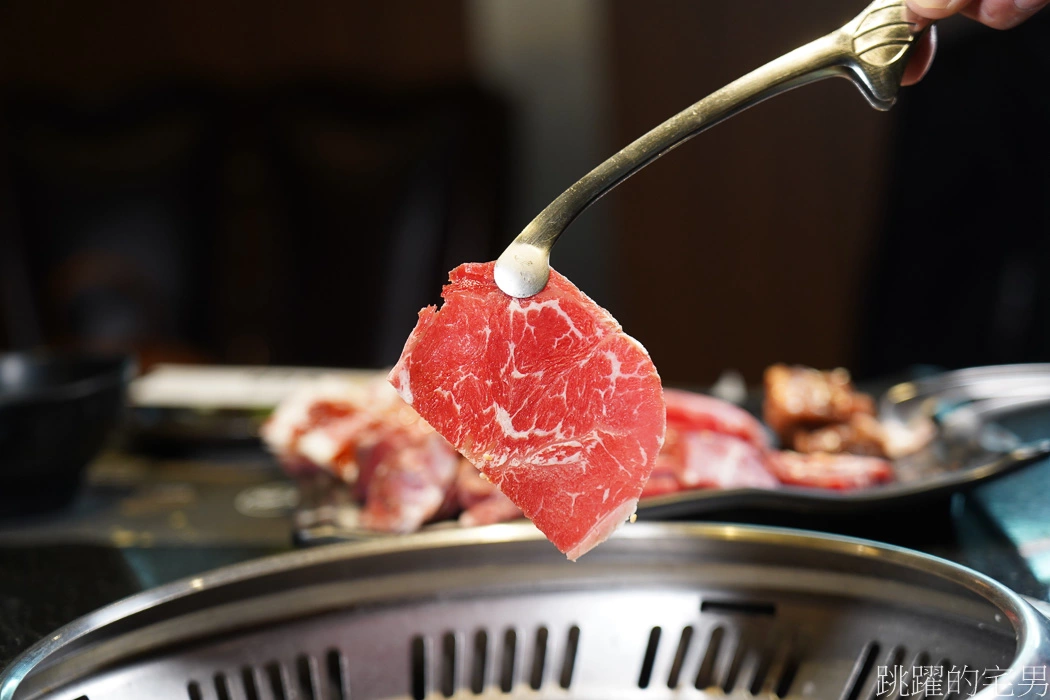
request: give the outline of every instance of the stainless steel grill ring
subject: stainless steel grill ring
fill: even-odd
[[[26,652],[0,676],[0,699],[112,700],[160,698],[230,700],[526,697],[603,699],[687,698],[721,695],[844,700],[899,699],[915,694],[933,700],[1004,695],[1039,697],[1050,654],[1050,622],[1019,596],[984,576],[936,558],[856,540],[740,526],[633,524],[574,564],[567,561],[529,525],[506,525],[312,549],[246,563],[145,592],[102,609],[68,625]],[[921,683],[924,669],[939,669],[940,684]]]

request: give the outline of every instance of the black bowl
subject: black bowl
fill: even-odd
[[[135,374],[135,362],[127,356],[39,354],[0,354],[0,515],[28,513],[60,507],[69,503],[77,491],[85,468],[103,447],[122,417],[128,384]]]

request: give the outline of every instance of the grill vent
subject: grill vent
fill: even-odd
[[[871,641],[866,645],[855,663],[853,671],[843,691],[842,700],[858,700],[861,690],[873,673],[880,647],[877,642]]]
[[[485,675],[488,664],[488,633],[484,630],[478,630],[474,639],[473,669],[471,677],[471,691],[475,694],[480,694],[484,691],[485,679]]]
[[[862,695],[868,700],[899,700],[905,697],[918,699],[925,698],[932,700],[951,700],[959,695],[954,688],[948,693],[947,673],[953,668],[950,658],[942,657],[932,666],[941,670],[940,686],[935,693],[926,692],[925,688],[912,692],[912,684],[915,679],[913,671],[914,667],[931,667],[931,657],[927,652],[921,651],[915,654],[910,663],[906,665],[907,651],[901,644],[894,647],[878,667],[888,676],[881,678],[873,672],[876,663],[868,659],[878,654],[879,644],[872,642],[865,648],[857,662],[843,698],[847,700],[853,697],[861,697],[863,689],[870,685],[870,690]],[[901,687],[909,688],[905,694],[901,693]]]
[[[242,682],[247,700],[259,700],[259,692],[254,669],[250,666],[244,666],[241,670],[241,674]]]
[[[658,625],[651,630],[638,681],[638,687],[643,689],[648,687],[651,678],[653,667],[658,649],[662,630]]]
[[[442,642],[442,660],[440,689],[443,695],[447,698],[452,697],[455,692],[457,679],[456,676],[456,638],[453,632],[449,632],[444,635]]]
[[[513,688],[516,662],[516,653],[517,635],[514,629],[509,629],[505,631],[503,647],[500,676],[500,689],[505,693],[510,693]]]
[[[283,666],[278,661],[273,661],[265,666],[266,675],[269,681],[270,688],[273,694],[274,700],[287,700],[288,695],[285,674]]]
[[[410,647],[410,662],[411,694],[414,700],[423,700],[426,694],[426,686],[427,664],[425,640],[422,636],[417,636],[412,639]]]
[[[306,655],[300,655],[296,661],[296,674],[300,695],[306,700],[317,700],[317,688],[319,684],[316,681],[316,669],[312,659]]]
[[[668,687],[673,689],[678,687],[680,673],[690,646],[693,633],[693,628],[687,625],[682,631],[673,664],[667,682]]]
[[[906,650],[903,646],[897,645],[891,649],[890,653],[885,660],[885,664],[888,669],[896,669],[903,664],[906,654]],[[892,689],[888,692],[879,694],[879,685],[876,677],[876,682],[873,686],[869,696],[869,700],[890,700],[897,697],[898,693]]]
[[[474,695],[485,695],[487,678],[494,674],[493,683],[504,693],[512,693],[516,682],[525,682],[534,690],[541,690],[548,677],[565,690],[572,684],[580,637],[580,627],[574,625],[567,630],[564,646],[559,656],[551,657],[551,633],[547,626],[537,627],[531,646],[519,651],[519,633],[513,628],[508,628],[490,644],[490,633],[480,628],[470,638],[462,637],[451,631],[444,633],[437,642],[419,634],[413,638],[410,645],[410,695],[415,700],[424,700],[435,683],[442,696],[452,698],[465,691]]]
[[[724,693],[728,693],[732,692],[736,685],[744,659],[747,653],[747,647],[741,639],[738,643],[729,668],[725,676],[721,687]]]
[[[929,694],[927,697],[936,698],[944,698],[947,691],[947,675],[951,667],[951,661],[947,658],[941,658],[933,667],[942,669],[942,673],[940,693]]]
[[[349,679],[345,659],[338,649],[332,648],[327,653],[326,658],[327,680],[330,697],[334,700],[349,700],[350,696]]]
[[[699,609],[703,613],[715,613],[745,615],[766,616],[776,616],[776,606],[771,603],[759,603],[736,601],[703,600]]]
[[[288,667],[278,661],[273,661],[260,668],[247,665],[240,668],[240,672],[229,676],[224,672],[216,672],[211,680],[217,700],[231,700],[242,697],[246,700],[259,700],[263,697],[271,697],[275,700],[287,700],[294,697],[303,700],[349,700],[349,689],[344,658],[338,649],[330,649],[325,656],[323,669],[319,657],[301,653]],[[187,683],[187,693],[189,700],[204,700],[205,695],[200,682],[192,680]],[[261,692],[261,687],[269,692]]]
[[[548,631],[546,627],[540,627],[537,631],[533,654],[533,660],[529,684],[534,690],[538,690],[542,687],[544,667],[545,669],[547,647]]]
[[[579,626],[573,625],[569,631],[562,666],[562,670],[559,679],[559,684],[563,689],[567,689],[571,686],[580,636],[580,630]]]
[[[691,665],[690,659],[696,659],[696,653],[701,655],[693,684],[697,690],[719,689],[725,694],[731,693],[739,684],[754,696],[769,692],[781,698],[787,696],[798,670],[798,661],[791,643],[764,642],[757,650],[741,638],[737,643],[720,683],[719,678],[720,659],[727,644],[727,630],[720,624],[711,629],[706,646],[701,650],[694,642],[697,632],[692,625],[683,628],[678,640],[672,665],[667,678],[667,687],[677,689],[682,681],[682,676]],[[638,688],[646,689],[651,684],[664,630],[658,626],[651,629],[638,678]],[[765,614],[756,610],[749,610],[747,614]]]
[[[800,664],[800,660],[794,653],[790,653],[785,663],[778,682],[774,691],[775,695],[780,698],[786,698],[788,695],[795,680]]]
[[[220,672],[215,674],[213,679],[216,693],[218,700],[230,700],[230,692],[225,674]]]
[[[725,629],[721,626],[717,626],[712,630],[704,657],[701,663],[693,686],[698,689],[703,690],[713,686],[714,684],[715,669],[722,643],[725,636]]]

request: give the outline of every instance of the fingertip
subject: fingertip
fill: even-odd
[[[1011,29],[1021,24],[1042,8],[1048,4],[1048,0],[982,0],[981,2],[971,5],[964,10],[963,14],[992,28],[1002,30]]]
[[[908,8],[914,13],[920,17],[930,20],[939,20],[950,16],[958,12],[971,3],[971,0],[906,0]]]
[[[902,86],[914,85],[923,79],[931,67],[936,52],[937,42],[937,30],[936,25],[929,26],[921,37],[909,61],[902,79]]]

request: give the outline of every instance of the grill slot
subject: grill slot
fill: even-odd
[[[476,694],[480,694],[484,691],[486,679],[486,673],[488,658],[488,632],[482,629],[477,631],[474,637],[474,643],[473,666],[471,678],[471,691]]]
[[[195,681],[190,681],[187,686],[187,690],[188,696],[190,700],[202,700],[203,696],[199,684]]]
[[[748,688],[749,692],[753,695],[760,695],[769,676],[773,661],[774,653],[768,648],[764,648],[758,657],[757,660],[751,682]]]
[[[301,695],[307,700],[317,700],[317,690],[320,686],[317,677],[316,666],[312,658],[304,654],[298,657],[296,663],[297,678]]]
[[[440,687],[442,694],[446,697],[451,697],[455,692],[457,680],[456,675],[457,647],[456,637],[454,633],[449,632],[442,636],[441,671],[441,678]]]
[[[786,698],[790,692],[796,678],[800,664],[799,658],[791,653],[786,661],[778,683],[773,693],[780,698]]]
[[[326,663],[329,697],[335,700],[350,700],[349,681],[345,658],[338,649],[332,648],[326,653]]]
[[[762,616],[776,616],[776,604],[760,602],[726,601],[704,600],[701,604],[700,609],[701,613],[715,613]]]
[[[858,700],[861,690],[875,669],[875,663],[880,651],[880,645],[876,642],[872,641],[865,646],[857,660],[842,695],[842,700]]]
[[[534,690],[538,690],[542,687],[543,681],[544,668],[545,670],[548,635],[548,629],[545,627],[540,627],[536,634],[533,655],[533,660],[529,684]]]
[[[916,678],[915,669],[918,668],[920,669],[929,665],[930,661],[929,654],[923,651],[918,653],[913,660],[910,668],[906,670],[909,686],[915,681],[922,681],[922,678]],[[926,697],[925,688],[921,688],[911,696],[916,700]],[[909,692],[912,690],[909,687]]]
[[[649,637],[639,676],[638,687],[643,689],[649,686],[650,681],[662,631],[660,627],[652,627]]]
[[[673,689],[678,687],[680,675],[690,646],[694,631],[692,626],[686,626],[681,633],[673,664],[669,673],[667,683],[668,687]]]
[[[230,700],[230,692],[225,674],[220,672],[215,674],[213,680],[218,700]]]
[[[718,658],[719,652],[725,633],[725,629],[721,626],[717,626],[711,632],[706,650],[701,663],[693,686],[701,691],[710,688],[714,685],[714,672]]]
[[[906,649],[902,646],[896,645],[892,651],[887,663],[887,671],[893,673],[897,672],[898,667],[902,667],[906,653]],[[886,700],[900,697],[899,686],[889,689],[889,693],[885,695]],[[880,697],[878,694],[878,684],[877,682],[872,694],[872,698]]]
[[[265,666],[266,675],[269,681],[270,688],[273,694],[274,700],[287,700],[288,696],[288,685],[284,667],[278,661],[272,661]]]
[[[505,630],[501,660],[500,681],[500,689],[505,693],[510,693],[513,688],[516,665],[516,656],[517,634],[513,628]]]
[[[422,636],[417,636],[412,639],[410,650],[410,665],[411,693],[414,700],[424,700],[427,691],[426,684],[427,673],[426,642]]]
[[[581,631],[579,626],[573,625],[569,630],[567,637],[567,642],[563,659],[562,670],[559,679],[559,684],[563,689],[567,689],[571,686],[578,648],[580,635]]]
[[[250,666],[244,666],[241,670],[241,678],[247,700],[260,700],[257,682],[254,668]]]
[[[947,691],[947,675],[951,666],[951,661],[947,658],[941,658],[934,666],[935,669],[940,669],[940,691],[926,697],[943,699]]]
[[[736,684],[747,653],[747,646],[741,638],[738,642],[727,672],[721,685],[723,692],[728,693],[732,692]]]

